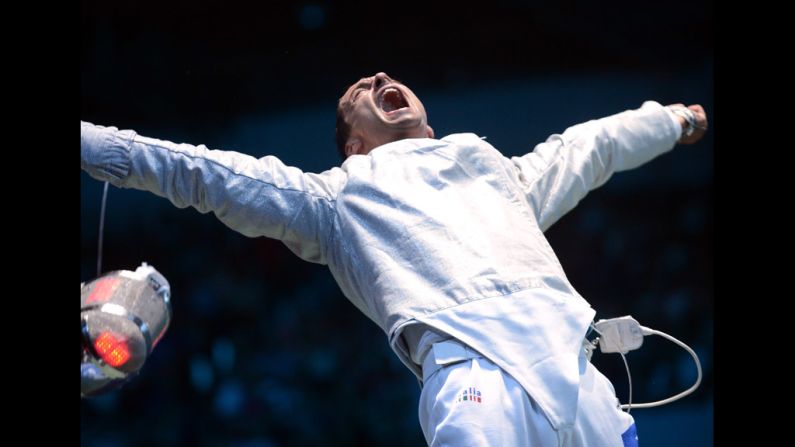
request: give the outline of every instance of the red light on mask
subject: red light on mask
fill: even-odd
[[[117,367],[123,365],[130,357],[129,349],[125,341],[116,338],[109,332],[102,332],[97,338],[94,343],[95,350],[107,364],[113,367]]]

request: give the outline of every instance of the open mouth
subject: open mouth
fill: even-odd
[[[386,87],[381,93],[379,99],[379,106],[384,112],[388,113],[405,108],[409,107],[408,102],[401,91],[393,87]]]

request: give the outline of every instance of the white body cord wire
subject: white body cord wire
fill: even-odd
[[[697,355],[690,347],[677,339],[663,332],[652,329],[639,325],[635,320],[630,317],[623,317],[607,321],[607,323],[618,320],[630,319],[635,328],[640,328],[640,333],[635,336],[639,336],[658,335],[664,337],[678,345],[687,351],[693,358],[697,366],[698,376],[696,382],[688,389],[680,393],[668,398],[654,402],[634,404],[632,403],[633,391],[631,373],[624,352],[639,348],[642,342],[642,337],[634,339],[639,343],[631,347],[627,347],[620,339],[614,339],[615,332],[605,333],[598,330],[594,324],[590,327],[601,337],[590,343],[591,350],[599,344],[600,340],[611,341],[612,349],[616,349],[615,346],[622,346],[621,350],[613,350],[608,352],[618,352],[621,356],[626,369],[629,383],[629,403],[620,405],[620,408],[625,410],[629,413],[632,408],[651,408],[667,404],[677,400],[691,393],[697,389],[700,384],[702,377],[702,369]],[[610,334],[610,339],[606,338]]]
[[[104,187],[100,215],[99,231],[98,242],[98,247],[97,270],[97,277],[101,276],[102,252],[103,233],[104,225],[104,221],[106,201],[108,191],[109,183],[104,181]]]
[[[698,388],[702,379],[702,370],[699,359],[694,351],[687,345],[675,338],[663,332],[641,326],[644,336],[649,335],[657,335],[666,338],[675,343],[687,351],[693,358],[697,366],[698,376],[696,382],[688,389],[674,396],[658,401],[647,403],[643,403],[632,405],[631,400],[632,392],[630,376],[630,404],[621,405],[621,409],[629,409],[633,407],[638,408],[652,408],[670,403],[690,394]],[[629,376],[629,370],[627,365],[627,371]]]

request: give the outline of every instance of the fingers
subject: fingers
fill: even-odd
[[[694,104],[687,107],[689,109],[693,111],[696,117],[696,128],[704,131],[708,129],[708,120],[705,112],[702,106],[698,104]]]
[[[699,141],[704,135],[708,128],[708,122],[706,113],[701,105],[697,104],[693,104],[686,107],[693,114],[693,117],[688,119],[694,119],[694,125],[691,133],[688,136],[687,132],[682,132],[682,135],[678,141],[681,144],[693,144]],[[673,104],[669,107],[675,108],[677,106],[685,107],[683,104]],[[680,119],[684,129],[685,123],[685,119],[684,117]]]

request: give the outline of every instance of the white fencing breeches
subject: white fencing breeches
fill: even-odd
[[[633,417],[619,409],[613,386],[589,361],[581,378],[577,413],[574,430],[565,434],[558,433],[528,393],[508,374],[492,362],[454,340],[435,344],[424,361],[424,384],[419,401],[419,419],[426,441],[430,447],[530,447],[624,447],[637,446]],[[434,359],[434,353],[439,357],[446,357],[441,361]]]

